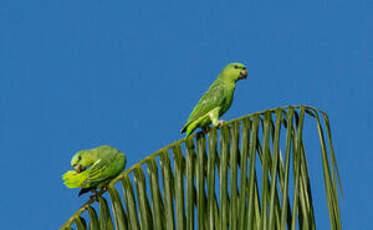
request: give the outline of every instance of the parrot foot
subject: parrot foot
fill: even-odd
[[[224,125],[225,121],[223,120],[219,120],[218,122],[218,126],[216,126],[220,128]]]
[[[107,191],[107,185],[106,185],[102,187],[100,192],[104,192]]]
[[[90,198],[90,199],[95,201],[99,201],[98,197],[100,196],[97,194],[93,194],[95,195],[91,195]]]
[[[94,194],[90,196],[90,199],[97,201],[98,201],[98,193],[96,189],[95,188],[91,189],[91,192]]]
[[[205,135],[210,131],[210,127],[208,126],[204,127],[202,129],[203,134],[205,134]]]
[[[89,198],[95,201],[98,201],[98,196],[97,189],[93,188],[92,187],[91,192],[94,194],[89,197]]]

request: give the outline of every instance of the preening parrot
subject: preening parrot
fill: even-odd
[[[105,145],[99,147],[87,150],[83,150],[76,153],[73,157],[71,161],[71,166],[76,170],[71,170],[66,172],[62,177],[65,185],[69,188],[81,188],[78,196],[91,190],[95,192],[97,188],[101,188],[108,184],[112,179],[122,172],[125,167],[126,163],[126,156],[118,150],[110,146]]]

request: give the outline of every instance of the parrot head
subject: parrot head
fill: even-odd
[[[89,152],[85,150],[83,150],[78,152],[73,156],[73,157],[71,161],[71,165],[75,170],[75,171],[79,173],[83,171],[88,167],[94,163],[94,159],[91,158]]]
[[[235,82],[237,82],[239,80],[246,79],[248,74],[246,69],[245,65],[244,65],[240,63],[229,63],[223,70],[223,76],[224,76],[230,80],[232,80]]]

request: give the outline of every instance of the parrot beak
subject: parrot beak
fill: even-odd
[[[86,169],[82,166],[78,164],[79,165],[75,165],[74,168],[76,172],[80,173]]]
[[[239,80],[244,79],[246,79],[248,74],[247,70],[245,69],[241,71],[240,72]]]

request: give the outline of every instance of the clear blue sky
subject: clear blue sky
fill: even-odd
[[[104,144],[115,146],[127,154],[129,166],[149,154],[181,137],[179,130],[197,100],[227,63],[237,61],[247,64],[249,75],[248,80],[239,82],[231,110],[224,116],[226,120],[253,112],[291,104],[305,104],[317,107],[327,112],[331,119],[334,143],[344,187],[345,197],[342,207],[344,229],[368,229],[372,219],[373,192],[371,176],[373,172],[372,134],[373,36],[373,1],[331,1],[224,1],[212,2],[190,1],[183,3],[171,1],[112,1],[0,0],[0,136],[2,185],[0,192],[0,213],[3,229],[57,229],[88,197],[77,198],[77,191],[68,190],[62,183],[61,174],[68,170],[70,158],[76,151]],[[319,147],[315,146],[308,151],[313,185],[320,186],[321,172]],[[324,208],[323,190],[315,192],[316,210]],[[319,226],[328,226],[328,216],[321,210]]]

